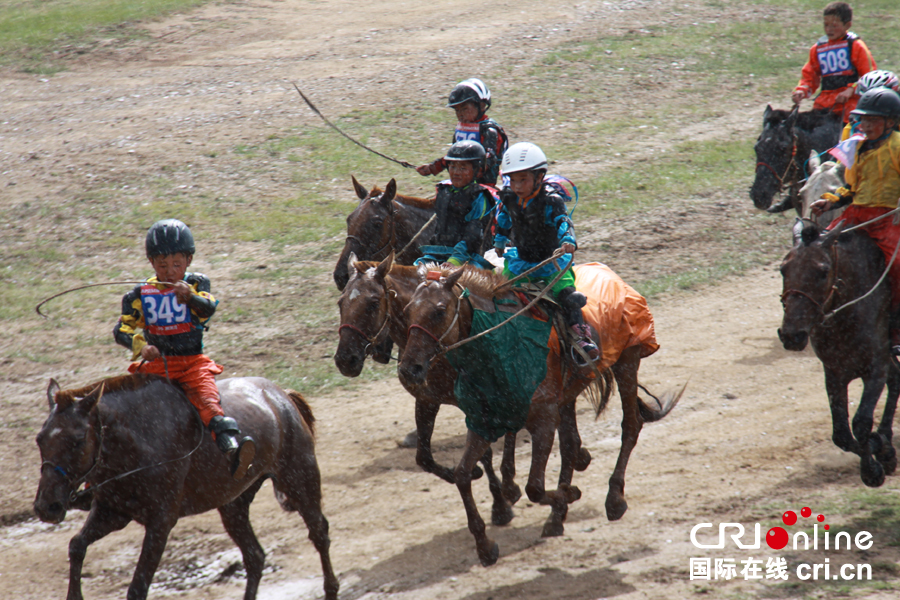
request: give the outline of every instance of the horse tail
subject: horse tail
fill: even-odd
[[[600,377],[593,379],[585,391],[591,404],[595,411],[595,418],[598,418],[607,406],[616,386],[615,380],[611,369],[609,367],[601,373]]]
[[[286,392],[293,402],[298,410],[303,420],[309,428],[315,438],[315,420],[311,407],[300,393],[293,390],[286,390]]]
[[[638,396],[638,408],[642,419],[645,423],[658,421],[665,417],[677,404],[681,398],[687,386],[687,382],[679,389],[669,390],[663,394],[662,399],[658,398],[643,386],[638,383],[638,387],[654,399],[658,408],[654,408],[648,405],[643,399]]]

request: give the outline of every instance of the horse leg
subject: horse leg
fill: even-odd
[[[892,427],[898,399],[900,395],[900,368],[899,370],[892,360],[888,368],[888,377],[887,384],[888,392],[882,417],[877,432],[882,445],[876,455],[876,459],[881,463],[886,474],[890,475],[895,472],[897,464],[896,452],[892,443]]]
[[[243,562],[247,576],[244,600],[255,600],[262,575],[265,559],[265,553],[253,531],[249,516],[249,508],[264,479],[259,479],[239,497],[230,503],[218,508],[225,529],[231,538],[241,550]]]
[[[610,478],[607,498],[605,504],[608,519],[612,521],[620,519],[628,509],[624,493],[625,474],[630,455],[636,444],[644,422],[640,416],[638,393],[638,372],[640,364],[640,347],[634,346],[624,350],[619,359],[612,367],[618,387],[623,410],[622,429],[622,442],[614,472]]]
[[[564,468],[569,470],[569,481],[570,483],[573,469],[580,472],[585,471],[592,461],[592,456],[588,450],[582,446],[582,441],[577,428],[576,407],[576,402],[572,401],[559,408],[560,416],[559,434],[561,454],[567,452],[571,455],[567,465],[564,461]]]
[[[514,515],[510,504],[503,495],[502,485],[494,471],[492,462],[493,458],[493,451],[490,445],[489,445],[480,459],[489,483],[489,487],[493,500],[491,522],[495,525],[502,526],[508,524],[512,519]]]
[[[471,489],[472,469],[480,458],[490,447],[490,442],[470,430],[467,434],[466,446],[462,457],[455,471],[455,480],[466,511],[469,530],[475,538],[477,554],[482,565],[486,567],[495,564],[499,555],[499,546],[487,536],[485,524],[478,511]]]
[[[515,459],[516,433],[507,433],[504,438],[504,450],[501,465],[502,487],[504,497],[506,498],[510,505],[515,505],[522,495],[521,489],[514,481],[516,470]]]
[[[860,454],[860,449],[853,435],[849,425],[847,382],[830,369],[825,368],[825,382],[832,418],[833,434],[832,439],[834,444],[845,452]]]
[[[873,436],[871,434],[874,421],[874,409],[884,387],[885,379],[883,375],[879,377],[865,379],[863,391],[859,406],[853,418],[852,429],[855,438],[860,448],[861,468],[861,477],[865,485],[872,487],[879,487],[884,483],[885,473],[882,466],[872,454],[881,450],[881,440],[877,435]]]
[[[114,511],[95,502],[80,532],[71,539],[68,552],[70,564],[70,570],[67,600],[82,600],[81,581],[83,564],[88,546],[98,540],[115,531],[121,530],[131,521],[130,517]]]
[[[309,537],[319,554],[323,572],[325,596],[326,600],[338,600],[339,582],[333,571],[330,556],[329,524],[321,509],[321,477],[312,448],[298,454],[289,461],[291,472],[284,473],[275,483],[278,489],[288,500],[281,505],[299,512],[309,531]]]
[[[453,470],[439,464],[434,460],[431,447],[431,441],[436,418],[440,407],[439,403],[416,397],[415,406],[415,416],[417,431],[417,441],[416,464],[426,472],[434,474],[451,484],[455,483]],[[483,474],[481,469],[475,465],[473,469],[472,479],[479,479]]]
[[[127,600],[146,600],[153,577],[158,567],[167,544],[168,536],[178,519],[178,507],[176,501],[170,501],[167,505],[161,503],[159,512],[145,524],[145,534],[142,547],[133,578],[127,592]]]

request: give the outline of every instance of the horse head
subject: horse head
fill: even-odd
[[[797,106],[791,111],[777,110],[768,105],[764,113],[763,128],[754,146],[757,161],[754,181],[750,190],[750,196],[757,208],[766,210],[771,204],[774,196],[783,190],[785,176],[793,159],[796,146],[794,127],[798,114]]]
[[[800,351],[806,347],[811,330],[821,323],[833,297],[836,283],[834,245],[842,231],[844,225],[840,224],[835,228],[822,234],[816,224],[798,219],[793,228],[794,246],[784,259],[780,269],[783,279],[783,289],[782,300],[784,311],[782,326],[778,330],[779,338],[786,350]]]
[[[812,218],[810,205],[826,193],[832,193],[844,184],[843,175],[844,170],[842,165],[834,161],[821,162],[818,152],[811,150],[807,168],[809,175],[805,184],[800,188],[799,193],[801,204],[801,216],[806,219]],[[832,215],[832,211],[828,211],[824,216],[814,219],[820,226],[829,224],[837,214]]]
[[[454,288],[468,267],[436,270],[434,265],[420,265],[418,271],[420,282],[404,310],[404,316],[408,327],[407,342],[398,367],[398,374],[404,386],[411,390],[425,384],[428,374],[429,364],[443,351],[445,343],[452,344],[461,338],[461,327],[459,323],[460,302]]]
[[[368,356],[372,355],[374,360],[383,364],[388,362],[393,343],[389,335],[390,308],[384,285],[385,276],[390,271],[393,261],[393,251],[379,264],[375,266],[357,260],[355,254],[351,253],[347,263],[349,278],[338,303],[340,313],[339,344],[334,359],[336,364],[343,376],[354,377],[359,375]]]
[[[391,251],[394,234],[394,222],[395,212],[393,201],[396,195],[396,183],[392,178],[383,192],[377,187],[369,191],[359,184],[355,177],[352,177],[354,188],[360,201],[357,207],[347,218],[347,235],[344,246],[339,256],[333,275],[334,280],[339,290],[343,290],[349,280],[350,272],[347,266],[350,254],[354,253],[358,260],[381,260]]]
[[[63,520],[71,503],[72,495],[95,463],[99,450],[100,443],[98,433],[99,419],[95,408],[102,395],[102,386],[97,386],[82,399],[76,401],[71,393],[61,391],[56,381],[51,379],[47,392],[50,413],[36,439],[41,455],[41,476],[33,507],[36,514],[42,521],[56,524]]]

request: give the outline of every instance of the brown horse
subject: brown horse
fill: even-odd
[[[861,461],[861,478],[868,487],[883,485],[885,474],[893,474],[898,461],[892,442],[892,424],[900,390],[900,370],[890,353],[889,324],[891,293],[885,282],[877,286],[871,295],[830,315],[832,311],[863,296],[875,287],[884,269],[884,255],[868,235],[858,232],[842,234],[842,224],[821,235],[816,225],[798,220],[794,228],[794,246],[782,263],[784,317],[778,335],[786,350],[802,351],[810,341],[823,366],[832,419],[834,444],[843,450],[859,454]],[[863,379],[863,394],[850,427],[848,410],[848,384],[857,377]],[[888,391],[885,407],[879,427],[873,436],[874,410],[886,383]]]
[[[562,412],[574,410],[575,399],[591,384],[591,377],[570,370],[565,377],[561,368],[559,350],[557,345],[547,358],[547,375],[532,396],[525,426],[532,436],[532,460],[526,494],[532,502],[551,505],[551,513],[541,534],[546,537],[562,535],[569,504],[580,498],[580,489],[570,485],[574,467],[578,461],[581,441],[574,427],[560,427]],[[419,271],[419,284],[405,310],[405,321],[409,326],[407,344],[399,365],[399,376],[409,390],[425,384],[446,346],[466,338],[471,330],[474,300],[461,302],[462,293],[490,302],[497,287],[507,281],[504,277],[469,267],[453,270],[441,268],[440,279],[426,279],[428,268],[423,265]],[[624,477],[628,459],[644,422],[660,420],[675,406],[681,394],[671,394],[656,410],[646,405],[638,395],[638,370],[645,346],[639,343],[624,348],[611,365],[623,405],[623,437],[618,461],[610,482],[606,503],[607,516],[611,521],[620,518],[627,509],[624,493]],[[472,494],[470,473],[475,463],[489,446],[488,440],[470,430],[463,456],[455,472],[455,479],[466,509],[469,529],[475,538],[477,554],[484,567],[494,564],[499,556],[499,548],[487,535]],[[558,490],[546,491],[544,483],[545,468],[559,427],[561,464]],[[512,291],[499,293],[496,299],[505,301],[516,300]],[[596,315],[585,314],[586,319],[597,327]],[[497,348],[497,353],[510,350]]]
[[[391,252],[400,253],[434,213],[433,200],[397,195],[395,179],[390,181],[383,192],[377,187],[367,190],[352,176],[353,185],[360,202],[356,208],[347,218],[347,236],[333,273],[334,280],[339,290],[343,290],[350,276],[347,266],[350,254],[354,253],[358,260],[382,261]],[[410,264],[421,255],[417,244],[413,244],[401,254],[394,256],[398,264]]]
[[[361,372],[365,360],[384,338],[393,339],[402,354],[406,344],[406,323],[402,312],[418,283],[417,269],[413,267],[394,265],[392,252],[382,263],[356,261],[352,252],[348,262],[350,278],[338,302],[341,318],[339,332],[340,340],[334,361],[344,376],[355,377]],[[415,410],[417,447],[416,462],[425,472],[432,473],[450,483],[455,483],[453,470],[437,463],[434,459],[431,448],[431,440],[436,417],[442,404],[457,406],[453,388],[457,373],[445,358],[441,357],[434,364],[431,376],[426,384],[408,390],[415,398]],[[514,459],[515,433],[506,438],[501,468],[502,484],[493,472],[491,448],[486,451],[481,461],[487,474],[493,499],[492,524],[507,525],[513,518],[512,506],[521,496],[521,489],[514,483],[515,467]],[[476,465],[473,475],[477,480],[482,474]]]
[[[237,482],[229,474],[228,461],[205,431],[197,414],[179,388],[164,379],[147,375],[133,375],[108,379],[78,390],[61,391],[52,379],[48,392],[50,414],[37,437],[42,460],[41,477],[33,509],[42,521],[59,524],[70,506],[81,507],[86,496],[90,496],[90,512],[81,530],[69,543],[70,576],[67,600],[81,600],[82,565],[89,545],[135,520],[146,528],[143,546],[127,596],[129,600],[144,600],[165,548],[170,531],[179,518],[218,508],[225,529],[241,550],[247,578],[244,600],[255,599],[266,558],[249,522],[249,507],[265,478],[272,478],[278,501],[285,510],[300,512],[309,530],[309,536],[321,557],[326,599],[337,600],[339,584],[330,564],[328,523],[321,510],[320,476],[314,450],[312,410],[298,393],[284,391],[270,381],[259,378],[231,378],[218,383],[224,409],[239,420],[245,432],[257,440],[257,455],[246,477]],[[83,482],[87,490],[77,490]]]

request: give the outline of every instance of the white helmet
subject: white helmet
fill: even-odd
[[[547,170],[547,160],[545,155],[541,149],[535,144],[527,142],[519,142],[509,147],[502,157],[501,173],[505,176],[515,172],[524,171]]]

